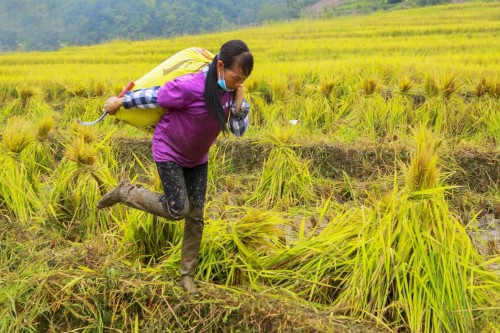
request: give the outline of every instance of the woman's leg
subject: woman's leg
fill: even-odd
[[[183,182],[178,187],[174,187],[177,185],[172,185],[172,188],[184,187],[181,191],[185,195],[177,197],[174,201],[172,205],[168,205],[164,195],[151,191],[139,185],[133,185],[128,180],[124,180],[116,187],[111,191],[107,193],[101,198],[97,204],[97,208],[101,209],[112,206],[117,203],[123,203],[128,206],[134,208],[159,216],[172,220],[180,220],[186,216],[188,209],[188,204],[185,186]],[[182,169],[179,170],[182,174]]]
[[[180,270],[182,287],[189,293],[196,293],[197,289],[193,281],[202,237],[204,224],[203,215],[207,183],[208,166],[205,164],[191,168],[182,168],[174,163],[166,162],[157,164],[158,169],[165,193],[163,200],[165,208],[169,213],[174,214],[178,213],[182,208],[187,213],[185,217],[185,222],[181,253],[181,265]]]
[[[173,220],[178,220],[185,217],[185,224],[181,255],[181,282],[186,291],[193,294],[197,291],[192,279],[195,272],[203,232],[204,222],[203,215],[207,183],[208,164],[204,164],[193,168],[183,168],[174,162],[158,162],[157,167],[164,191],[164,196],[139,186],[134,185],[127,181],[123,181],[112,191],[103,196],[97,205],[99,209],[121,202],[131,207]]]
[[[189,203],[189,210],[185,219],[184,235],[182,243],[181,262],[180,273],[181,271],[181,282],[184,288],[190,293],[196,293],[197,291],[193,281],[193,277],[195,273],[203,232],[204,224],[204,208],[207,184],[208,163],[192,168],[184,168],[184,175]]]
[[[123,203],[130,207],[134,208],[172,220],[179,220],[185,217],[188,212],[189,205],[188,198],[183,172],[183,168],[177,164],[172,162],[157,163],[158,170],[164,190],[164,195],[151,191],[139,185],[133,185],[127,180],[122,181],[117,187],[103,196],[96,205],[98,209],[109,207],[117,203]]]
[[[188,212],[189,208],[188,191],[187,191],[183,168],[175,162],[156,162],[157,168],[164,192],[160,199],[166,212],[172,216],[179,217],[176,219],[181,219],[185,217]]]

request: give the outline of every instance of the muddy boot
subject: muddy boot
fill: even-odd
[[[198,255],[200,248],[202,237],[204,224],[203,215],[203,209],[195,208],[190,210],[185,220],[184,235],[183,235],[181,255],[181,284],[188,293],[197,293],[197,290],[193,280],[197,264]]]
[[[178,216],[173,216],[167,212],[162,203],[160,194],[151,191],[139,185],[133,185],[127,181],[122,181],[115,189],[108,193],[98,202],[97,207],[99,209],[113,205],[119,202],[123,203],[128,206],[134,208],[171,220],[178,220],[183,218],[185,212],[180,212]]]
[[[199,292],[195,285],[193,278],[194,277],[187,275],[185,275],[181,277],[181,284],[185,291],[189,294],[199,294]]]
[[[121,199],[120,193],[128,191],[129,187],[130,188],[134,186],[127,180],[122,180],[114,189],[107,193],[98,201],[97,206],[98,209],[102,209],[108,207],[113,206],[114,204],[122,202]]]

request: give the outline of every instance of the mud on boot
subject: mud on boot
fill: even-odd
[[[117,203],[123,202],[122,201],[121,193],[124,189],[125,191],[134,186],[128,181],[130,180],[122,180],[114,189],[107,193],[98,201],[97,205],[97,209],[101,209],[112,206]]]
[[[195,285],[193,278],[194,277],[187,275],[185,275],[181,277],[181,284],[185,291],[189,294],[199,294],[199,292]]]

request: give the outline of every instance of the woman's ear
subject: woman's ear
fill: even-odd
[[[217,77],[220,77],[222,72],[224,68],[224,62],[223,64],[222,60],[218,60],[217,63]]]

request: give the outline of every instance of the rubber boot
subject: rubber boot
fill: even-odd
[[[114,189],[103,196],[97,204],[97,208],[100,209],[111,206],[120,202],[130,207],[138,209],[171,220],[178,220],[183,218],[184,214],[181,213],[179,216],[171,216],[165,209],[161,200],[161,195],[155,192],[150,191],[142,186],[131,184],[128,180],[124,180]]]
[[[97,209],[101,209],[112,206],[118,203],[122,202],[120,194],[122,192],[127,192],[133,185],[127,180],[123,180],[112,190],[104,195],[98,202],[97,205]]]
[[[199,292],[195,285],[193,278],[193,276],[185,275],[183,276],[181,276],[181,284],[184,290],[189,294],[199,294]]]
[[[193,278],[196,268],[203,232],[204,225],[203,214],[203,209],[196,208],[190,210],[190,211],[185,219],[184,233],[182,242],[181,259],[180,271],[181,273],[181,284],[187,293],[194,294],[199,293],[194,283]]]

